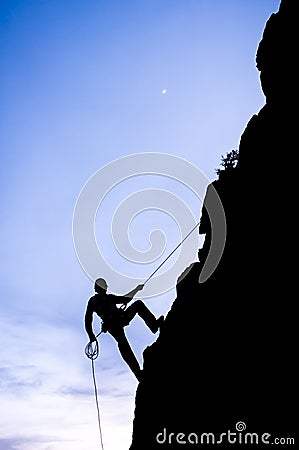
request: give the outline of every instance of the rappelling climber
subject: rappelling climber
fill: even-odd
[[[103,278],[98,278],[95,282],[94,286],[95,294],[89,299],[86,310],[85,317],[85,328],[91,342],[96,341],[96,337],[93,331],[92,324],[94,312],[102,319],[102,331],[110,333],[118,343],[118,347],[121,355],[132,371],[139,382],[142,376],[142,372],[137,359],[132,350],[125,334],[124,327],[130,324],[131,321],[137,313],[144,321],[151,331],[155,333],[160,329],[164,322],[164,316],[160,316],[158,320],[141,300],[137,300],[126,309],[115,306],[118,305],[127,305],[139,291],[141,291],[145,285],[141,284],[124,296],[118,296],[111,294],[107,294],[107,290],[108,286],[106,282]]]

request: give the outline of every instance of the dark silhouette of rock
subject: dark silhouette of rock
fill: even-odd
[[[295,276],[297,240],[295,210],[297,204],[295,179],[296,157],[295,145],[297,133],[295,122],[298,85],[295,68],[297,49],[295,35],[298,20],[295,11],[295,0],[282,0],[279,11],[271,15],[266,25],[262,39],[258,47],[256,60],[266,101],[265,106],[250,119],[240,139],[238,165],[218,172],[218,179],[213,182],[225,209],[227,224],[227,238],[224,253],[216,270],[206,282],[199,284],[198,279],[209,249],[210,221],[204,207],[199,231],[206,235],[204,246],[199,251],[199,259],[177,285],[177,296],[156,342],[144,351],[143,379],[137,388],[135,414],[131,450],[195,448],[197,438],[199,448],[231,448],[234,439],[244,442],[246,433],[253,433],[248,442],[259,440],[255,448],[263,448],[262,436],[271,443],[277,438],[295,438],[297,423],[295,417],[297,382],[296,355],[296,331],[297,325]],[[243,421],[247,427],[243,432],[236,429],[236,423]],[[213,433],[216,442],[212,446],[213,436],[203,433]]]

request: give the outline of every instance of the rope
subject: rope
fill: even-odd
[[[174,249],[167,257],[155,270],[146,280],[143,284],[145,285],[153,276],[164,264],[173,254],[183,243],[192,233],[199,225],[200,224],[200,220],[183,239]]]
[[[99,407],[98,392],[95,372],[94,361],[99,355],[99,345],[97,339],[95,342],[94,348],[92,342],[90,342],[86,345],[85,349],[85,353],[88,358],[91,359],[92,370],[92,374],[94,389],[95,398],[96,402],[97,414],[100,437],[101,449],[104,450],[102,431],[101,424],[100,411]],[[102,331],[96,336],[97,338],[102,332]]]
[[[200,223],[200,221],[196,223],[196,224],[182,240],[172,251],[165,259],[151,274],[145,281],[143,284],[144,286],[153,276],[164,264],[175,252],[183,243],[193,232],[199,225]],[[127,305],[123,304],[125,305],[122,305],[121,309],[125,310]]]
[[[92,360],[95,360],[99,355],[99,344],[97,340],[97,338],[95,341],[91,342],[88,343],[85,348],[85,353],[88,358]],[[96,339],[102,332],[102,331],[96,335]],[[93,342],[95,342],[95,346],[93,348]]]

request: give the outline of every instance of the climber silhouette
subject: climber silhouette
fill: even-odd
[[[111,294],[107,294],[107,290],[108,286],[106,282],[103,278],[98,278],[95,282],[94,286],[95,294],[89,299],[86,310],[85,317],[85,328],[91,342],[95,341],[96,337],[93,331],[92,324],[94,312],[102,319],[102,331],[110,333],[118,343],[118,347],[121,355],[139,381],[141,380],[142,372],[137,359],[132,350],[125,334],[124,327],[130,324],[131,321],[137,313],[144,321],[149,328],[153,333],[157,332],[164,322],[164,316],[161,316],[157,319],[141,300],[137,300],[126,309],[115,306],[119,304],[127,305],[139,291],[145,286],[141,284],[124,296],[118,296]]]

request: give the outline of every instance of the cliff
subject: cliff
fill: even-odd
[[[264,107],[250,119],[240,139],[238,163],[236,167],[221,171],[217,180],[213,184],[222,200],[227,222],[227,237],[224,253],[216,270],[206,282],[198,283],[199,276],[208,254],[212,229],[209,215],[204,208],[199,231],[206,235],[204,246],[199,251],[199,259],[188,274],[177,285],[177,296],[156,342],[144,351],[144,377],[137,389],[135,414],[131,450],[174,448],[195,448],[197,441],[201,448],[219,447],[219,436],[224,432],[222,448],[229,448],[231,443],[224,443],[229,431],[237,433],[236,422],[245,422],[246,431],[257,434],[260,440],[263,433],[270,434],[269,443],[276,437],[295,436],[295,423],[296,351],[295,340],[296,316],[296,249],[297,233],[295,229],[296,184],[293,169],[295,165],[295,146],[297,131],[295,124],[298,84],[295,74],[295,60],[297,52],[295,34],[297,23],[294,0],[282,0],[278,12],[271,15],[266,24],[262,39],[258,46],[256,60],[266,101]],[[215,439],[206,436],[200,445],[200,440],[203,433],[214,433]],[[242,436],[241,428],[235,437],[242,440]]]

